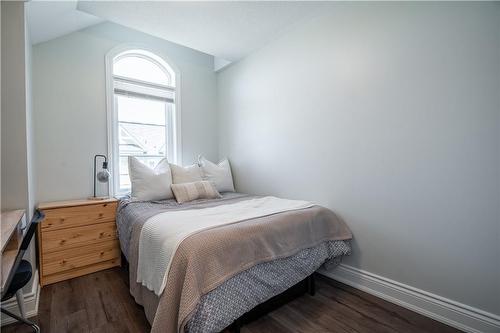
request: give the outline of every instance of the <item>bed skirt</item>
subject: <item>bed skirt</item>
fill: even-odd
[[[293,256],[259,264],[236,275],[202,297],[186,326],[186,332],[197,333],[220,332],[258,305],[284,292],[307,278],[323,265],[329,270],[339,264],[344,255],[349,255],[351,251],[350,241],[340,241],[327,241],[315,247],[302,250]],[[159,303],[159,297],[145,287],[141,287],[135,301],[144,307],[146,316],[149,322],[152,323]]]

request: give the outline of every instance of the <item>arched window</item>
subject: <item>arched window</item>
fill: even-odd
[[[170,161],[177,161],[176,118],[175,112],[176,98],[176,74],[169,64],[159,56],[151,52],[140,49],[130,49],[112,56],[108,60],[108,67],[111,67],[111,74],[108,68],[108,86],[112,84],[112,99],[108,98],[108,112],[111,111],[110,119],[111,125],[111,137],[108,141],[111,150],[110,155],[113,179],[113,195],[126,194],[130,189],[130,181],[128,171],[128,156],[134,156],[152,168],[163,158],[167,157]]]

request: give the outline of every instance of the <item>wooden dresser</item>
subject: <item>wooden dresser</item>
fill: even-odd
[[[115,218],[118,201],[113,198],[104,200],[80,200],[45,203],[40,204],[38,208],[46,214],[45,220],[39,226],[38,230],[40,266],[40,282],[42,286],[116,266],[121,265],[121,253],[116,228]]]

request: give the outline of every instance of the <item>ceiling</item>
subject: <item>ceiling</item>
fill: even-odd
[[[156,1],[148,2],[112,1],[101,2],[91,1],[80,1],[78,5],[79,10],[134,29],[231,61],[238,60],[267,43],[292,25],[316,12],[319,8],[318,3],[308,2],[236,2],[232,1],[222,2],[160,2]]]
[[[210,54],[220,59],[223,63],[239,60],[282,34],[296,24],[313,16],[326,6],[326,2],[299,1],[281,2],[248,1],[203,2],[125,1],[30,1],[29,6],[29,17],[31,37],[34,44],[55,38],[106,20]]]
[[[77,5],[78,1],[73,1],[29,1],[27,7],[27,11],[31,41],[34,44],[36,44],[56,38],[84,28],[105,21],[93,15],[77,10]]]

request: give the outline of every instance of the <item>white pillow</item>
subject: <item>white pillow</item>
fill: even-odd
[[[200,167],[196,164],[184,167],[173,164],[170,164],[170,168],[172,173],[172,178],[173,184],[188,183],[202,181],[202,177]]]
[[[199,162],[202,172],[204,180],[207,180],[215,183],[216,187],[219,192],[235,192],[232,176],[231,169],[228,159],[224,159],[217,164],[213,163],[202,156],[199,156]]]
[[[133,156],[129,156],[128,161],[129,175],[131,182],[131,198],[134,200],[139,200],[143,201],[169,199],[174,197],[171,190],[172,178],[171,172],[168,161],[164,158],[158,163],[154,169],[148,167]]]

